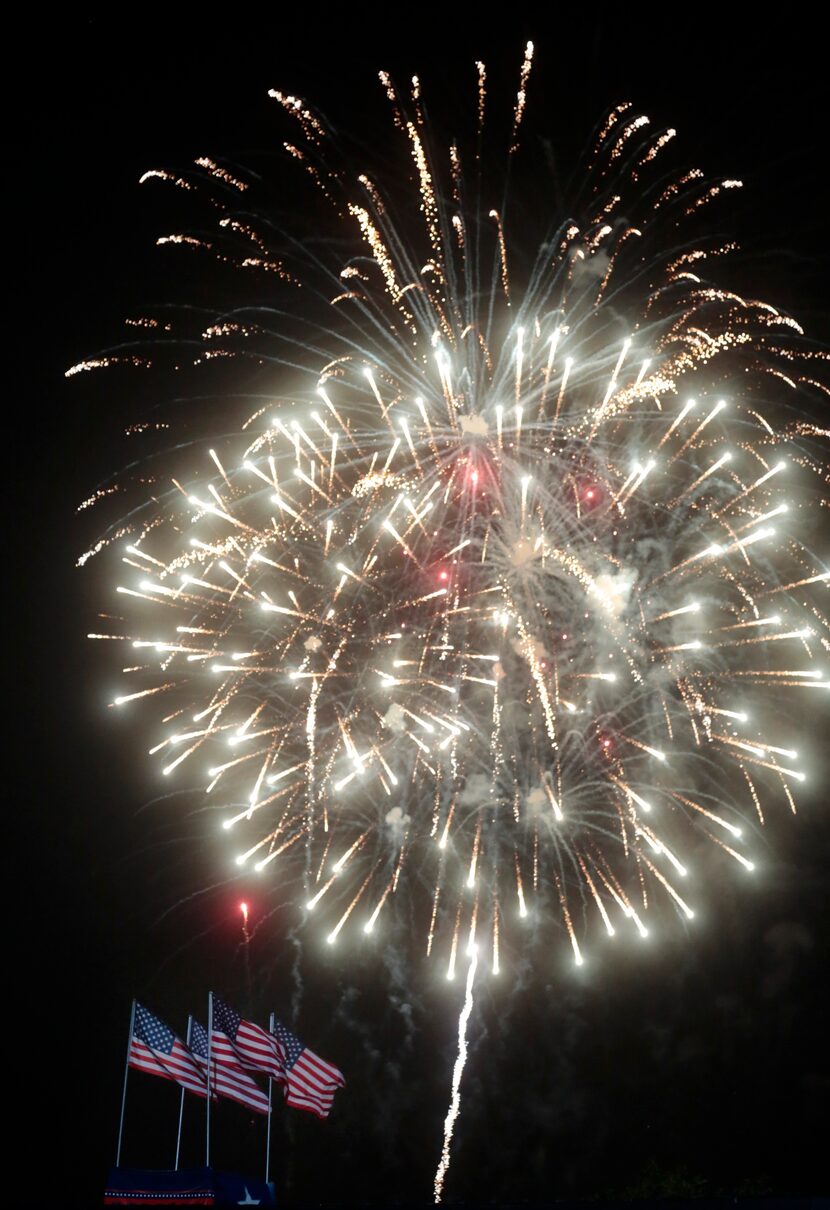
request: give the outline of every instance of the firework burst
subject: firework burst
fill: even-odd
[[[580,966],[596,932],[647,934],[656,913],[694,917],[694,867],[706,856],[751,872],[755,829],[767,811],[795,810],[793,791],[805,777],[789,733],[788,700],[827,691],[827,621],[818,597],[829,575],[799,536],[799,502],[825,469],[811,446],[820,434],[780,401],[820,387],[798,323],[766,303],[742,297],[709,281],[710,265],[732,248],[699,238],[699,212],[739,181],[708,182],[698,170],[663,175],[659,157],[674,136],[622,104],[600,126],[572,212],[555,220],[528,260],[504,186],[517,161],[533,47],[527,48],[506,154],[494,188],[482,164],[487,73],[479,63],[475,148],[439,147],[424,115],[419,80],[406,98],[381,74],[416,192],[403,197],[344,158],[325,120],[299,98],[271,92],[298,132],[284,147],[331,205],[352,246],[290,238],[256,213],[245,176],[204,157],[188,172],[145,174],[208,197],[215,220],[211,234],[170,234],[158,241],[203,252],[265,281],[288,299],[210,316],[191,360],[253,366],[269,383],[232,435],[235,400],[198,452],[176,456],[171,475],[94,547],[121,546],[123,622],[95,638],[120,639],[129,653],[117,706],[151,720],[151,754],[167,779],[201,778],[238,866],[297,889],[298,902],[329,944],[378,932],[402,895],[421,897],[419,946],[453,979],[463,954],[498,974],[528,915],[563,936]],[[157,359],[167,320],[141,318],[149,340],[81,363],[68,372]]]

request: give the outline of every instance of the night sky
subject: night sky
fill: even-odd
[[[418,71],[436,127],[452,134],[455,103],[473,106],[476,57],[488,62],[491,106],[509,110],[526,38],[537,44],[528,102],[534,132],[548,136],[564,180],[605,109],[623,98],[679,130],[682,160],[743,178],[746,188],[719,213],[719,223],[746,248],[738,269],[754,293],[788,310],[820,341],[830,334],[826,245],[827,71],[816,29],[719,19],[720,8],[594,8],[592,17],[524,19],[443,24],[435,9],[408,9],[411,32],[394,31],[381,16],[333,20],[301,4],[289,19],[242,14],[185,23],[135,10],[135,19],[63,18],[21,27],[10,51],[29,65],[19,111],[9,123],[16,151],[9,247],[24,250],[23,288],[6,323],[7,354],[24,340],[21,385],[6,405],[14,417],[11,581],[26,610],[11,639],[17,673],[8,706],[24,723],[15,749],[23,758],[6,811],[24,820],[25,839],[13,850],[22,892],[7,901],[8,933],[23,942],[23,979],[12,983],[18,1015],[44,1043],[27,1070],[39,1085],[26,1121],[42,1140],[43,1165],[76,1191],[77,1206],[95,1204],[114,1153],[130,1000],[134,994],[182,1033],[189,1010],[204,1017],[210,987],[264,1023],[271,1008],[286,1019],[302,979],[297,1029],[304,1041],[343,1069],[348,1081],[327,1124],[278,1105],[274,1125],[274,1176],[285,1203],[428,1203],[448,1100],[461,989],[418,960],[409,968],[378,951],[330,953],[312,938],[300,957],[286,937],[297,920],[290,903],[226,876],[222,845],[204,837],[197,793],[169,797],[131,720],[105,709],[118,683],[116,656],[84,638],[111,591],[102,566],[73,567],[95,532],[95,514],[76,514],[77,504],[130,455],[123,428],[146,415],[169,384],[119,371],[64,380],[64,369],[119,339],[123,318],[205,288],[183,259],[153,248],[155,237],[187,222],[187,200],[137,187],[145,168],[184,165],[201,153],[266,164],[282,129],[268,87],[304,94],[343,129],[393,142],[376,70],[385,66],[401,81]],[[772,809],[755,877],[704,875],[699,917],[686,935],[674,920],[646,946],[623,942],[576,974],[563,944],[537,947],[504,985],[481,984],[446,1199],[469,1204],[619,1197],[816,1194],[826,1191],[826,1113],[830,1090],[825,993],[830,917],[830,823],[818,760],[827,744],[827,715],[800,719],[817,761],[797,819]],[[172,1163],[177,1097],[174,1086],[136,1074],[128,1103],[125,1160],[149,1167]],[[259,1170],[265,1135],[233,1105],[218,1112],[217,1162]],[[274,194],[290,213],[294,175],[273,155]],[[185,1138],[186,1158],[201,1162],[200,1108],[193,1105]],[[247,956],[241,945],[239,899],[250,901],[255,935]],[[43,1094],[56,1098],[52,1124],[44,1122]],[[407,920],[400,920],[400,952],[407,950]]]

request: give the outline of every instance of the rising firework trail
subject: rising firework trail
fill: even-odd
[[[442,1199],[444,1182],[450,1163],[450,1149],[454,1125],[460,1112],[460,1086],[467,1055],[467,1028],[473,1006],[473,992],[477,963],[477,950],[473,947],[468,968],[464,1005],[459,1019],[458,1032],[458,1053],[453,1072],[451,1100],[444,1127],[444,1134],[442,1150],[434,1181],[434,1201],[439,1204]]]
[[[308,921],[329,943],[391,934],[389,917],[405,896],[422,928],[415,942],[452,980],[461,954],[472,953],[452,1095],[456,1113],[475,967],[504,971],[529,925],[563,938],[577,966],[590,959],[597,934],[645,937],[669,915],[694,920],[696,871],[708,860],[747,875],[755,868],[757,828],[771,812],[791,811],[811,764],[793,749],[792,702],[822,698],[828,687],[827,566],[810,551],[809,512],[827,475],[817,429],[799,408],[808,392],[826,393],[816,369],[821,358],[792,317],[716,283],[716,266],[735,246],[701,236],[702,213],[741,182],[660,167],[675,134],[620,104],[600,126],[568,213],[556,216],[528,249],[516,192],[533,48],[528,46],[505,151],[495,172],[485,152],[486,69],[478,63],[473,145],[442,146],[426,119],[418,77],[406,93],[380,73],[411,181],[409,190],[345,156],[327,121],[302,99],[271,91],[293,130],[284,150],[332,208],[338,240],[286,233],[255,208],[255,181],[204,156],[186,171],[144,174],[209,201],[210,232],[165,234],[158,243],[197,252],[268,283],[268,302],[217,312],[177,337],[168,313],[132,320],[136,341],[71,368],[70,374],[118,362],[193,361],[203,375],[235,358],[248,403],[228,394],[220,421],[152,459],[150,494],[119,477],[83,504],[135,497],[81,561],[109,547],[122,557],[118,618],[92,637],[124,644],[124,687],[112,704],[151,730],[150,752],[169,781],[204,778],[212,828],[224,829],[237,867],[295,890]],[[454,1118],[450,1109],[435,1194],[442,1190]]]

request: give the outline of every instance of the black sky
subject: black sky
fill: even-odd
[[[281,940],[292,916],[281,904],[256,936],[246,970],[237,915],[241,883],[199,892],[222,877],[219,848],[202,847],[192,800],[157,802],[158,782],[129,724],[105,709],[116,675],[111,656],[84,640],[101,605],[102,575],[72,566],[95,526],[75,512],[78,502],[127,456],[121,434],[151,390],[128,377],[64,380],[64,368],[115,339],[124,316],[183,290],[153,241],[170,224],[167,203],[137,187],[146,167],[183,165],[200,153],[259,161],[279,136],[269,86],[304,94],[338,124],[367,138],[389,123],[375,73],[384,66],[401,80],[418,71],[435,121],[451,130],[457,97],[472,105],[475,58],[489,63],[493,101],[508,109],[526,38],[538,45],[528,104],[567,173],[606,107],[624,98],[679,130],[685,159],[744,179],[747,188],[727,212],[757,294],[791,311],[818,340],[830,334],[826,246],[827,76],[820,31],[798,20],[735,19],[714,8],[593,7],[589,18],[545,8],[538,17],[448,19],[436,9],[406,9],[406,29],[378,8],[337,14],[298,5],[290,17],[242,12],[184,20],[136,9],[114,17],[31,18],[10,41],[11,56],[27,66],[12,113],[14,215],[5,232],[12,253],[22,252],[23,274],[6,327],[7,351],[24,372],[9,404],[14,446],[7,585],[25,607],[11,640],[17,670],[9,703],[23,723],[14,754],[22,756],[7,811],[26,826],[13,852],[22,892],[7,904],[10,935],[23,942],[25,978],[15,989],[19,1013],[46,1040],[37,1083],[58,1101],[47,1162],[94,1205],[113,1151],[130,998],[135,993],[181,1030],[213,986],[248,1012],[289,1011],[294,951]],[[680,1193],[818,1193],[825,1190],[826,1108],[830,1098],[825,993],[830,917],[830,821],[825,794],[814,790],[799,818],[771,818],[761,877],[708,886],[706,910],[692,935],[675,930],[648,947],[605,957],[581,980],[556,955],[522,972],[511,994],[485,992],[475,1019],[448,1196],[473,1203]],[[350,1084],[326,1125],[281,1110],[275,1128],[277,1185],[288,1202],[427,1202],[449,1089],[458,1000],[421,967],[407,979],[377,960],[323,962],[312,945],[305,954],[299,1027],[305,1040],[345,1070]],[[176,1098],[173,1089],[138,1076],[128,1124],[128,1160],[155,1166],[169,1161]],[[257,1163],[262,1131],[228,1108],[220,1161]],[[814,750],[827,746],[826,717],[808,729]],[[49,1133],[37,1103],[25,1118],[30,1133]]]

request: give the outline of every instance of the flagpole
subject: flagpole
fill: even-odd
[[[127,1088],[127,1084],[129,1069],[129,1061],[134,1029],[136,1001],[132,999],[127,1051],[125,1065],[118,1139],[116,1161],[116,1167],[120,1167]]]
[[[181,1137],[182,1133],[184,1102],[185,1104],[185,1088],[183,1085],[181,1089],[176,1151],[175,1166],[175,1170],[178,1171],[179,1166]],[[192,1028],[193,1018],[189,1014],[186,1038],[186,1043],[189,1049],[191,1045]]]
[[[209,994],[208,1029],[208,1051],[207,1074],[207,1097],[206,1120],[206,1166],[210,1168],[210,1138],[211,1116],[211,1084],[212,1050],[213,1004],[213,995],[212,990]]]
[[[272,1110],[273,1078],[269,1075],[268,1094],[268,1109],[266,1143],[265,1179],[268,1184],[270,1179],[271,1126]],[[273,1038],[275,1022],[275,1016],[272,1010],[270,1015],[269,1024],[269,1032]]]

